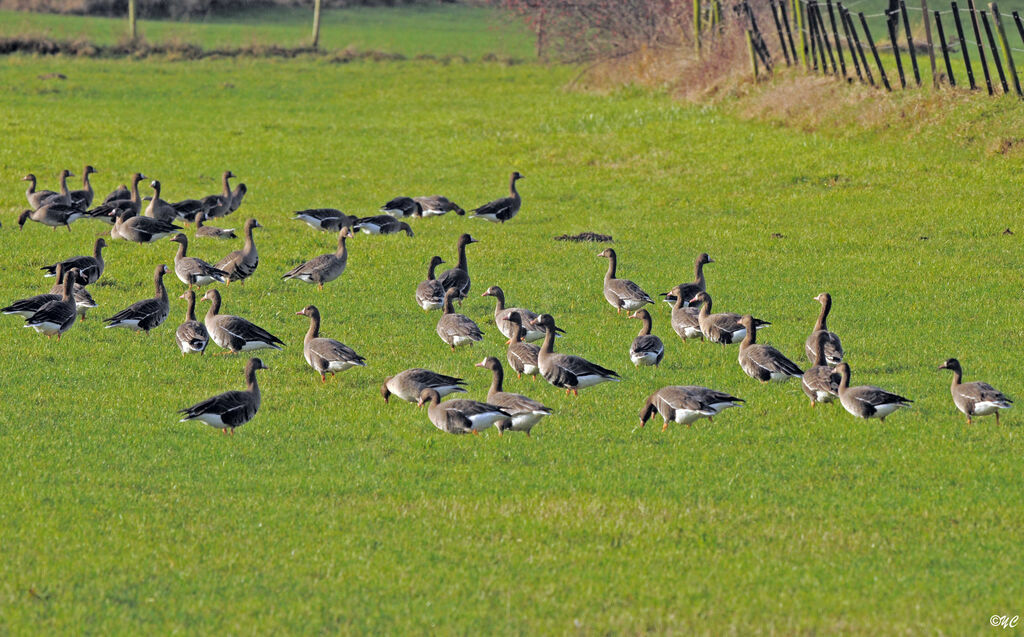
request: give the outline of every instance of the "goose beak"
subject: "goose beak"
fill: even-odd
[[[477,367],[485,367],[485,365],[483,361],[480,362],[475,364],[474,366]]]
[[[182,299],[186,299],[187,295],[187,293],[183,293],[177,298]]]
[[[710,258],[709,258],[707,262],[708,263],[715,263],[715,260]]]
[[[557,333],[563,334],[567,333],[562,329],[556,326],[553,330]]]
[[[298,312],[296,312],[295,315],[304,315],[304,312],[300,311]]]

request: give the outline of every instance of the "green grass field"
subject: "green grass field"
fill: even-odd
[[[199,423],[177,423],[176,409],[242,384],[243,356],[180,357],[172,339],[185,307],[174,299],[171,318],[150,336],[103,329],[100,319],[152,293],[152,269],[172,260],[176,244],[113,244],[90,318],[53,343],[5,315],[0,397],[0,633],[266,633],[661,634],[990,634],[989,617],[1022,612],[1021,414],[967,426],[952,404],[942,360],[957,355],[968,376],[1021,396],[1020,153],[997,154],[963,135],[965,118],[1020,117],[1013,100],[982,100],[923,133],[806,134],[633,90],[601,96],[565,91],[573,68],[415,62],[331,64],[315,60],[110,61],[13,57],[4,59],[0,157],[0,300],[7,302],[50,286],[37,267],[88,250],[105,225],[79,221],[70,232],[13,223],[24,204],[22,174],[35,171],[50,188],[59,169],[93,163],[101,195],[138,170],[162,181],[169,200],[216,192],[220,171],[230,168],[249,186],[249,197],[229,225],[259,218],[260,268],[248,285],[224,289],[225,311],[249,317],[286,341],[285,351],[264,353],[263,408],[231,438]],[[600,295],[605,264],[596,245],[553,242],[552,236],[589,230],[614,234],[621,273],[654,294],[691,277],[695,254],[706,250],[717,260],[706,272],[717,309],[753,313],[774,323],[761,335],[799,362],[824,290],[836,299],[830,326],[841,335],[856,382],[882,385],[917,401],[885,422],[855,420],[837,405],[811,409],[797,384],[761,386],[739,370],[735,348],[680,342],[669,329],[667,307],[654,307],[655,329],[668,348],[661,368],[632,369],[627,352],[640,323],[616,316]],[[568,333],[558,347],[616,369],[624,378],[568,397],[546,383],[509,379],[508,388],[542,400],[557,412],[525,435],[452,436],[438,432],[413,405],[379,398],[381,379],[407,367],[425,366],[468,379],[472,398],[483,399],[490,377],[472,364],[505,351],[483,289],[501,284],[510,302],[554,313]],[[523,211],[503,227],[452,215],[415,223],[416,235],[351,239],[348,271],[324,291],[279,277],[298,262],[332,249],[335,239],[289,219],[293,210],[326,205],[365,215],[396,194],[444,193],[468,208],[503,194],[510,170],[522,170]],[[462,309],[485,329],[484,345],[451,353],[433,333],[438,314],[420,311],[412,296],[432,254],[454,262],[454,241],[467,230],[481,241],[468,249],[474,290]],[[735,393],[748,405],[691,427],[634,429],[644,397],[666,384],[702,384]],[[300,355],[307,319],[293,314],[311,302],[321,307],[324,333],[354,347],[370,364],[321,383]],[[238,245],[195,241],[191,254],[213,261]],[[37,79],[50,72],[65,73],[67,81]]]

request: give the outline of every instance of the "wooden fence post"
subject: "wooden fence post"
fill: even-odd
[[[858,59],[857,51],[854,47],[854,43],[850,32],[844,7],[839,1],[838,7],[840,23],[842,24],[848,47],[854,66],[858,80],[863,82],[864,79]]]
[[[853,22],[851,13],[843,7],[842,13],[845,20],[849,27],[850,32],[852,33],[861,62],[861,65],[871,86],[876,86],[862,46],[860,42],[859,35]]]
[[[887,19],[887,30],[888,30],[899,77],[901,85],[901,88],[905,89],[907,85],[905,78],[897,37],[897,27],[899,16],[890,16],[890,18],[894,17],[896,19]]]
[[[129,31],[130,40],[133,44],[137,39],[137,23],[136,4],[136,0],[128,0],[128,9]]]
[[[757,55],[755,51],[753,38],[751,30],[749,28],[745,30],[748,49],[754,78],[756,82],[758,78],[758,68]]]
[[[936,60],[931,28],[931,22],[928,17],[929,16],[927,0],[921,0],[921,8],[924,24],[926,41],[927,43],[933,83],[933,87],[937,88],[939,84],[937,76]]]
[[[321,7],[321,0],[315,0],[314,7],[314,16],[312,38],[312,48],[314,49],[318,48],[318,44],[320,29]]]
[[[977,86],[975,80],[961,21],[958,8],[956,2],[952,2],[951,7],[962,53],[971,90],[976,90]]]
[[[1012,54],[1012,50],[1007,39],[1001,16],[996,2],[992,1],[988,5],[994,19],[997,31],[999,35],[1007,63],[1007,69],[1013,80],[1015,91],[1018,97],[1022,96],[1022,88],[1018,77],[1014,60]]]
[[[938,37],[939,37],[941,49],[945,64],[948,79],[951,86],[955,87],[956,84],[952,69],[947,45],[941,20],[941,15],[939,11],[935,11],[934,16],[936,24]],[[937,87],[938,85],[937,78],[933,83]]]
[[[796,47],[793,39],[788,14],[786,7],[787,3],[786,0],[779,0],[779,6],[781,11],[781,15],[794,64],[797,64],[799,60]]]
[[[701,53],[701,32],[702,28],[701,21],[701,0],[693,0],[693,24],[694,32],[695,50],[699,57]]]
[[[888,92],[892,89],[879,56],[875,43],[871,34],[867,20],[863,12],[858,13],[865,34],[865,38],[870,46],[875,62],[884,86]]]
[[[801,43],[799,49],[800,60],[805,69],[809,69],[809,63],[807,58],[808,46],[804,23],[803,10],[801,0],[793,0],[794,17],[799,37]]]
[[[779,38],[781,47],[787,67],[791,66],[791,62],[787,46],[780,19],[776,11],[777,9],[775,0],[771,0],[770,5],[770,10],[777,29],[777,33]]]
[[[842,74],[844,78],[848,77],[843,51],[836,23],[832,1],[833,0],[826,0],[826,4],[830,20],[830,24],[832,31],[836,49],[838,56]]]
[[[987,57],[985,54],[976,7],[973,0],[967,0],[974,33],[978,49],[980,61],[985,79],[989,96],[994,94],[994,93],[987,61]]]
[[[917,61],[915,47],[908,16],[904,0],[899,0],[900,8],[910,55],[915,78],[916,86],[921,86],[921,79]],[[925,23],[928,23],[927,12],[923,13]]]
[[[996,68],[1004,94],[1009,92],[1009,87],[1004,72],[1000,57],[998,48],[996,44],[987,14],[983,9],[980,13],[982,21],[993,57]]]
[[[821,11],[821,5],[815,0],[815,18],[817,22],[819,34],[828,56],[833,75],[838,76],[838,69],[826,28]]]

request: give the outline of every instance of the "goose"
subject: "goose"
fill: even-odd
[[[457,215],[461,216],[465,214],[465,210],[444,196],[438,195],[415,197],[412,199],[420,207],[420,215],[425,217],[443,215],[453,210]]]
[[[668,429],[669,422],[690,425],[700,418],[708,418],[710,423],[714,416],[728,408],[742,406],[744,400],[723,392],[700,386],[666,386],[656,391],[647,398],[640,412],[640,427],[644,427],[646,423],[657,411],[663,418],[662,432]]]
[[[245,372],[247,389],[243,391],[229,391],[209,398],[178,411],[185,416],[179,421],[197,420],[222,430],[225,434],[234,433],[234,429],[250,421],[257,413],[261,404],[261,397],[256,375],[257,370],[270,369],[258,358],[252,358],[246,363]]]
[[[812,408],[818,403],[830,403],[838,396],[839,376],[828,362],[825,348],[828,340],[826,331],[816,331],[813,336],[814,340],[815,356],[814,365],[803,374],[801,383],[804,392],[810,400]]]
[[[541,374],[551,385],[566,389],[567,394],[571,391],[574,395],[578,395],[578,389],[589,387],[604,382],[621,380],[616,372],[593,363],[577,356],[554,353],[553,348],[556,331],[555,321],[551,315],[542,314],[533,322],[546,330],[545,338],[538,355],[538,361]]]
[[[169,270],[166,265],[158,265],[155,270],[154,281],[156,293],[154,297],[136,302],[127,308],[109,318],[103,320],[108,323],[107,328],[123,327],[136,331],[145,331],[148,335],[150,331],[162,324],[169,314],[169,300],[163,281],[163,277]]]
[[[150,182],[150,186],[154,191],[154,195],[143,212],[144,216],[171,223],[178,220],[179,215],[177,209],[169,203],[161,199],[161,183],[158,179]]]
[[[439,391],[425,387],[419,396],[418,407],[428,403],[428,417],[435,426],[442,431],[453,434],[464,434],[471,433],[475,434],[492,426],[497,422],[512,417],[509,413],[497,406],[472,400],[460,399],[451,400],[441,403]]]
[[[974,416],[984,416],[995,413],[997,426],[999,425],[999,410],[1011,408],[1013,401],[990,385],[983,382],[962,383],[962,370],[960,362],[954,358],[949,358],[938,368],[952,370],[954,374],[951,386],[951,393],[955,405],[967,418],[968,425],[972,424]]]
[[[67,178],[75,175],[65,168],[59,175],[61,186],[60,192],[45,190],[36,191],[36,178],[34,174],[28,174],[21,180],[30,182],[30,186],[26,192],[26,196],[32,209],[37,209],[47,204],[56,203],[67,206],[74,207],[72,197],[67,185]]]
[[[230,170],[224,172],[222,176],[223,190],[221,194],[209,195],[201,199],[203,205],[203,209],[208,219],[225,216],[231,212],[232,192],[229,182],[230,179],[236,177]]]
[[[506,319],[512,324],[514,331],[506,353],[506,358],[509,364],[517,374],[517,378],[521,378],[524,373],[536,380],[536,376],[540,371],[538,359],[540,347],[523,341],[523,336],[527,329],[522,325],[521,316],[517,311],[512,311]]]
[[[26,327],[32,328],[48,337],[56,336],[58,341],[61,339],[62,334],[72,327],[77,316],[77,310],[73,292],[74,281],[78,278],[78,270],[71,269],[64,278],[63,287],[60,299],[48,301],[30,316],[26,318]]]
[[[314,258],[294,268],[281,277],[285,279],[294,279],[317,285],[322,291],[324,284],[337,279],[346,269],[348,254],[346,239],[353,235],[348,227],[342,227],[338,235],[338,247],[336,252],[332,254],[324,254]]]
[[[733,313],[722,313],[712,314],[712,300],[708,292],[700,292],[690,301],[699,305],[698,319],[702,334],[706,340],[724,345],[738,343],[746,336],[746,329],[740,321],[741,315]],[[757,330],[770,326],[769,322],[754,318],[753,323]]]
[[[797,365],[787,358],[778,350],[771,346],[756,343],[756,331],[753,317],[745,314],[740,320],[740,324],[746,328],[746,333],[740,345],[738,359],[740,366],[747,375],[762,382],[784,382],[791,378],[800,378],[804,372]]]
[[[105,204],[115,201],[131,198],[131,192],[126,184],[121,184],[107,195],[101,203]]]
[[[664,344],[658,336],[651,334],[652,326],[652,319],[647,309],[640,309],[629,317],[643,321],[643,327],[633,342],[630,349],[630,358],[636,368],[641,365],[650,366],[658,366],[664,355]]]
[[[445,290],[443,286],[435,277],[435,271],[436,267],[445,262],[438,256],[433,256],[430,261],[427,274],[427,279],[418,284],[415,295],[417,303],[423,310],[428,311],[440,309],[443,307]]]
[[[493,296],[496,300],[494,315],[495,323],[501,333],[511,341],[516,329],[508,319],[509,315],[514,312],[518,313],[523,326],[530,325],[539,315],[527,309],[515,307],[505,308],[505,298],[503,290],[497,286],[490,286],[481,296]],[[541,340],[544,336],[544,331],[540,329],[531,329],[527,328],[523,340],[530,342]]]
[[[189,289],[178,298],[186,299],[187,307],[185,321],[178,326],[175,337],[183,356],[189,353],[195,353],[204,354],[210,339],[208,331],[204,324],[196,320],[195,311],[195,294],[193,290]]]
[[[248,218],[243,227],[243,232],[245,236],[245,242],[242,249],[233,251],[216,263],[215,267],[229,274],[229,282],[237,281],[244,285],[244,281],[254,273],[259,264],[259,255],[253,239],[253,229],[262,227],[255,218]]]
[[[20,229],[23,230],[26,222],[31,220],[50,227],[55,231],[57,227],[64,226],[70,231],[70,224],[85,215],[80,209],[54,201],[46,203],[34,210],[23,210],[17,221]]]
[[[498,222],[503,223],[511,219],[519,212],[521,205],[521,198],[516,188],[516,181],[525,177],[517,171],[511,174],[510,183],[510,196],[492,201],[472,210],[474,218],[481,218],[493,222]]]
[[[699,318],[700,314],[700,303],[693,305],[685,305],[690,301],[682,291],[683,285],[677,285],[665,295],[671,295],[675,299],[671,315],[671,326],[684,343],[690,339],[703,339]]]
[[[82,178],[83,188],[81,189],[70,191],[71,205],[82,210],[87,210],[91,205],[94,198],[94,191],[90,181],[90,175],[98,172],[92,165],[85,165],[83,171]]]
[[[0,313],[18,315],[24,318],[29,318],[48,302],[61,300],[64,286],[64,274],[65,270],[63,264],[57,264],[57,281],[46,294],[41,294],[17,300],[7,307],[0,309]],[[77,313],[81,320],[85,320],[87,310],[97,307],[89,292],[82,285],[74,283],[72,294],[75,301]]]
[[[502,388],[504,371],[501,364],[496,358],[489,356],[474,366],[492,370],[492,382],[487,395],[487,403],[498,407],[511,415],[510,419],[498,421],[496,425],[500,436],[505,430],[524,431],[529,438],[532,428],[544,417],[551,414],[552,410],[541,403],[520,394],[505,392]]]
[[[840,402],[846,411],[858,418],[879,418],[882,422],[889,415],[901,407],[909,406],[913,401],[899,395],[888,392],[877,387],[867,385],[850,387],[849,382],[851,374],[849,365],[844,362],[836,366],[836,371],[840,376],[840,382],[838,391]]]
[[[454,312],[452,301],[456,294],[456,290],[450,289],[445,292],[443,313],[436,326],[436,331],[439,337],[455,351],[456,346],[470,345],[483,339],[483,335],[477,324],[466,316]]]
[[[683,295],[684,306],[688,305],[689,301],[698,293],[706,290],[706,284],[702,266],[714,262],[707,253],[701,253],[697,258],[695,264],[695,280],[690,283],[680,284],[667,293],[660,295],[665,297],[664,301],[674,306],[677,299],[678,293]],[[680,290],[677,294],[676,288]]]
[[[131,177],[131,188],[126,193],[116,190],[99,206],[87,211],[89,217],[106,221],[113,223],[121,213],[129,212],[133,215],[139,215],[142,210],[141,204],[142,200],[139,194],[138,187],[139,182],[147,178],[144,174],[136,172]],[[114,199],[110,199],[115,193],[128,195]]]
[[[653,304],[654,302],[647,293],[642,290],[637,284],[629,280],[616,278],[617,256],[614,249],[608,248],[597,255],[600,257],[609,259],[609,266],[604,279],[604,295],[606,299],[619,313],[623,310],[634,311],[649,303]]]
[[[444,271],[438,278],[445,290],[454,289],[456,293],[456,298],[460,303],[469,294],[471,284],[465,250],[467,245],[479,242],[467,233],[463,233],[460,237],[457,244],[458,260],[456,267]]]
[[[221,296],[218,290],[210,289],[200,300],[211,301],[211,306],[206,315],[204,321],[206,327],[213,341],[220,347],[233,353],[265,348],[280,350],[284,344],[281,340],[262,328],[241,317],[223,314],[219,314],[221,307]]]
[[[417,217],[422,216],[422,208],[420,204],[411,197],[399,196],[390,200],[380,207],[380,211],[395,218]]]
[[[839,337],[827,329],[826,320],[832,305],[832,300],[830,294],[822,293],[813,298],[821,304],[821,310],[812,332],[808,337],[805,343],[805,352],[808,358],[814,364],[816,360],[815,341],[819,333],[823,333],[826,339],[825,344],[826,363],[833,366],[843,361],[844,353]]]
[[[195,237],[201,237],[221,239],[233,239],[237,238],[233,228],[224,229],[212,226],[205,225],[205,213],[199,211],[194,218],[196,224],[195,233]]]
[[[226,283],[230,275],[226,272],[217,268],[198,258],[186,256],[188,247],[188,240],[185,234],[179,233],[169,240],[178,243],[179,247],[174,258],[174,267],[177,277],[191,289],[194,286],[201,286],[216,282]]]
[[[305,336],[303,352],[306,361],[314,370],[320,374],[322,383],[326,383],[326,374],[330,373],[333,377],[336,372],[344,371],[355,366],[366,367],[365,359],[348,346],[336,340],[319,336],[319,332],[321,320],[320,312],[316,306],[310,305],[295,314],[310,318],[310,327]]]
[[[318,209],[310,209],[295,212],[293,219],[301,220],[314,229],[323,231],[336,232],[340,230],[343,226],[347,226],[351,228],[358,218],[356,217],[347,215],[339,210],[330,208],[320,208]]]
[[[360,230],[366,234],[379,234],[383,235],[404,232],[410,237],[414,236],[412,229],[407,223],[400,221],[388,215],[379,215],[375,216],[359,218],[353,227]]]
[[[73,286],[73,290],[72,294],[76,304],[76,311],[81,321],[85,320],[87,311],[98,306],[85,286],[76,281]],[[64,282],[64,273],[69,272],[72,268],[58,266],[57,271],[57,281],[51,288],[49,293],[58,297],[62,294]],[[81,282],[83,275],[79,269],[78,277]]]
[[[381,387],[381,393],[386,404],[392,394],[408,402],[417,402],[424,389],[433,389],[442,397],[452,393],[466,393],[466,389],[462,387],[466,383],[463,379],[445,375],[422,368],[411,368],[385,379]]]
[[[245,183],[239,183],[232,192],[229,214],[237,211],[240,207],[247,192],[247,187]]]
[[[119,238],[138,243],[151,243],[165,238],[183,229],[182,227],[169,222],[138,215],[129,211],[125,211],[117,216],[111,234],[112,238]]]
[[[103,237],[98,237],[94,244],[94,256],[75,256],[56,263],[39,268],[46,272],[45,277],[51,277],[56,276],[58,266],[63,266],[65,270],[75,268],[79,269],[80,283],[84,285],[89,285],[96,282],[102,274],[105,268],[105,263],[101,252],[107,245]]]
[[[177,219],[184,223],[189,223],[194,222],[203,211],[203,205],[201,201],[196,199],[186,199],[168,204],[174,209]]]

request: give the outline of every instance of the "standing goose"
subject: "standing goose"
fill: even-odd
[[[604,279],[604,295],[606,299],[619,313],[624,309],[628,311],[634,311],[649,303],[655,303],[635,282],[629,280],[616,278],[617,258],[616,252],[612,248],[607,248],[597,256],[609,259],[609,266]]]
[[[209,334],[204,324],[197,321],[195,313],[195,304],[196,300],[194,291],[190,289],[179,297],[187,300],[187,308],[185,320],[176,330],[176,341],[183,355],[195,352],[204,354],[210,339]]]
[[[45,203],[40,207],[34,210],[24,210],[19,216],[17,222],[22,231],[26,222],[30,220],[51,227],[54,231],[58,227],[66,227],[70,233],[70,224],[85,215],[81,210],[65,204],[54,201]]]
[[[60,193],[48,190],[35,191],[36,183],[36,178],[34,174],[28,174],[21,180],[30,182],[30,186],[26,192],[26,196],[32,209],[37,209],[49,203],[57,203],[67,206],[74,207],[72,197],[67,185],[67,178],[75,175],[66,169],[61,171],[59,177],[61,185]]]
[[[974,416],[986,416],[994,413],[996,417],[996,422],[999,426],[999,410],[1011,408],[1013,401],[987,383],[981,382],[962,383],[962,369],[959,361],[954,358],[949,358],[938,369],[951,369],[954,374],[951,386],[951,392],[954,403],[959,410],[966,415],[968,424],[972,424]]]
[[[194,217],[196,225],[195,232],[195,237],[201,237],[221,239],[233,239],[237,238],[233,228],[224,229],[212,226],[205,225],[205,214],[200,210]]]
[[[116,218],[111,234],[112,238],[119,238],[138,243],[151,243],[165,238],[183,229],[183,228],[172,223],[143,216],[139,216],[131,211],[122,211]]]
[[[169,314],[169,300],[163,281],[163,276],[169,271],[166,265],[157,265],[154,275],[155,297],[139,301],[104,321],[108,323],[107,328],[125,327],[135,331],[145,331],[148,335],[150,331],[162,324]]]
[[[241,317],[231,315],[219,314],[221,307],[221,296],[218,290],[212,288],[200,299],[212,301],[204,320],[205,325],[214,342],[220,347],[233,353],[265,348],[280,350],[284,344],[281,340],[262,328]]]
[[[825,349],[828,339],[826,331],[817,331],[813,334],[815,355],[814,366],[803,374],[801,383],[804,393],[810,398],[812,408],[817,402],[825,403],[832,402],[838,395],[838,388],[840,380],[839,375],[835,372],[834,367],[829,365]]]
[[[422,390],[418,403],[418,407],[429,403],[428,416],[431,422],[442,431],[453,434],[464,434],[471,433],[475,434],[492,426],[497,422],[510,418],[511,415],[497,406],[472,400],[460,399],[452,400],[440,403],[440,393],[433,389],[427,388]]]
[[[357,220],[357,217],[347,215],[339,210],[328,208],[322,208],[318,209],[310,209],[295,212],[293,219],[301,220],[311,227],[318,230],[332,232],[338,232],[343,226],[352,227]]]
[[[888,392],[877,387],[868,385],[849,387],[850,373],[850,366],[844,362],[836,366],[836,371],[840,376],[840,382],[838,391],[840,402],[846,411],[858,418],[878,418],[883,422],[886,417],[899,408],[909,406],[913,401],[899,395]]]
[[[415,293],[417,304],[423,309],[427,311],[439,309],[443,308],[445,288],[435,277],[435,271],[436,267],[445,262],[438,256],[433,256],[430,261],[427,274],[427,279],[419,283]]]
[[[79,269],[80,283],[88,285],[96,282],[103,273],[105,265],[102,255],[102,251],[107,245],[103,237],[98,237],[94,243],[94,256],[79,256],[71,257],[60,262],[39,268],[47,273],[45,277],[52,277],[56,275],[58,266],[63,266],[65,270],[75,268]]]
[[[304,339],[304,356],[306,361],[314,370],[320,374],[322,382],[326,383],[326,374],[330,373],[333,377],[336,372],[344,371],[355,366],[366,366],[365,359],[348,346],[336,340],[319,336],[321,317],[318,309],[314,305],[310,305],[295,314],[310,317],[310,326]]]
[[[250,277],[255,271],[259,262],[259,255],[253,239],[253,228],[263,228],[254,217],[246,220],[243,229],[245,237],[245,242],[242,249],[233,251],[217,263],[215,267],[229,274],[229,282],[238,281],[244,285],[244,280]]]
[[[503,369],[501,363],[495,358],[489,356],[475,366],[490,369],[493,373],[491,385],[487,395],[487,403],[498,407],[511,415],[511,419],[499,421],[496,425],[500,436],[505,430],[524,431],[529,438],[531,429],[544,417],[551,414],[552,410],[541,403],[520,394],[506,392],[502,390],[503,378]]]
[[[115,220],[121,213],[129,212],[133,215],[138,215],[142,210],[141,204],[142,200],[139,194],[138,183],[147,177],[141,173],[133,173],[131,181],[131,188],[125,193],[119,190],[112,192],[102,204],[90,210],[86,214],[91,217],[109,221]],[[111,199],[117,194],[118,198]]]
[[[46,303],[26,319],[26,327],[30,327],[50,338],[56,335],[58,342],[63,333],[72,327],[77,316],[76,305],[73,295],[73,286],[78,274],[77,270],[71,269],[65,277],[60,300],[52,300]]]
[[[195,221],[199,214],[203,213],[203,205],[201,201],[196,199],[186,199],[168,204],[174,209],[176,215],[176,219],[181,221],[187,224]]]
[[[161,199],[161,182],[157,180],[153,180],[149,184],[154,191],[154,195],[143,212],[144,216],[167,222],[172,223],[179,218],[178,210],[169,203]]]
[[[414,233],[408,224],[388,215],[376,215],[378,216],[365,217],[357,219],[353,227],[360,230],[366,234],[379,234],[381,235],[392,234],[404,231],[409,237],[413,237]]]
[[[479,242],[467,233],[464,233],[460,237],[457,244],[458,258],[458,262],[455,268],[448,269],[441,274],[438,279],[444,287],[446,291],[453,288],[456,292],[456,298],[460,303],[468,295],[471,285],[465,249],[468,244]]]
[[[812,332],[808,337],[805,343],[805,352],[809,360],[814,363],[816,359],[815,343],[818,334],[822,333],[825,337],[825,361],[820,364],[836,365],[842,361],[844,354],[839,337],[827,329],[826,321],[832,305],[831,295],[827,293],[822,293],[813,298],[821,304],[821,310]]]
[[[285,279],[294,279],[317,285],[322,291],[324,284],[337,279],[346,269],[348,254],[346,239],[353,235],[348,227],[343,227],[338,235],[338,247],[336,252],[321,255],[294,268],[281,277]]]
[[[474,218],[482,218],[492,222],[498,222],[503,223],[511,219],[519,212],[521,205],[521,198],[516,188],[516,182],[524,176],[517,171],[511,174],[510,183],[510,196],[492,201],[477,208],[472,210]]]
[[[90,181],[90,175],[98,172],[92,165],[85,165],[83,171],[82,178],[83,188],[76,190],[70,191],[71,205],[82,210],[87,210],[91,205],[94,198],[94,191]]]
[[[643,321],[643,327],[633,342],[630,349],[630,358],[636,368],[642,364],[648,366],[658,366],[664,355],[664,345],[659,337],[651,333],[652,327],[652,319],[647,309],[640,309],[629,317]]]
[[[554,353],[553,348],[556,331],[555,321],[551,315],[541,314],[534,323],[546,330],[546,336],[538,355],[538,361],[541,374],[550,384],[577,395],[579,389],[609,381],[620,381],[619,375],[610,369],[604,368],[578,356]]]
[[[198,258],[187,256],[188,240],[185,234],[179,233],[169,240],[178,243],[179,247],[174,258],[174,267],[177,277],[191,289],[194,286],[201,286],[216,282],[226,283],[230,274],[221,270]]]
[[[699,386],[666,386],[656,391],[647,398],[640,412],[640,427],[644,427],[646,423],[657,411],[663,418],[663,432],[667,429],[670,421],[691,426],[693,422],[701,418],[708,418],[710,422],[715,415],[728,408],[742,406],[744,400],[726,393]]]
[[[64,287],[64,274],[65,270],[63,264],[57,264],[57,281],[46,294],[41,294],[17,300],[10,305],[0,309],[0,313],[18,315],[24,318],[29,318],[50,301],[61,301]],[[73,287],[72,295],[75,301],[77,313],[81,320],[85,320],[87,311],[97,306],[86,288],[76,282]]]
[[[230,170],[223,172],[222,179],[223,188],[221,194],[209,195],[201,199],[203,206],[203,210],[206,214],[208,219],[225,216],[231,212],[232,192],[229,182],[230,179],[236,177]]]
[[[120,200],[131,198],[131,192],[126,184],[122,184],[113,190],[103,199],[102,204],[105,204]]]
[[[76,305],[76,311],[81,320],[85,320],[87,311],[98,306],[84,285],[76,281],[73,286],[73,290],[72,294]],[[49,292],[51,295],[55,295],[59,298],[62,294],[63,290],[65,273],[70,271],[74,268],[69,268],[58,265],[57,270],[57,281],[51,288]],[[79,269],[79,282],[84,276]]]
[[[404,196],[399,196],[390,200],[380,207],[380,211],[395,218],[400,218],[417,217],[422,216],[422,206],[412,198]]]
[[[688,305],[690,300],[695,297],[698,293],[706,290],[706,285],[703,270],[703,266],[710,263],[714,263],[707,253],[701,253],[697,258],[695,265],[695,280],[690,283],[680,284],[674,288],[668,293],[663,295],[664,301],[674,306],[680,293],[682,294],[684,306]]]
[[[408,402],[417,402],[424,389],[431,389],[437,391],[440,397],[453,393],[467,393],[462,386],[466,384],[463,379],[437,373],[427,369],[419,368],[411,368],[385,379],[381,387],[381,394],[387,404],[389,397],[393,394]]]
[[[232,192],[229,214],[237,211],[240,207],[247,192],[247,187],[245,183],[238,183]]]
[[[457,215],[461,216],[465,214],[465,210],[444,196],[438,195],[415,197],[412,199],[419,207],[420,211],[418,216],[439,216],[451,211],[455,211]]]
[[[457,346],[470,345],[483,339],[483,335],[477,324],[465,315],[454,312],[452,301],[456,294],[456,290],[450,289],[445,292],[443,313],[436,326],[436,331],[441,340],[450,346],[453,352]]]
[[[671,326],[684,343],[690,339],[703,339],[700,323],[700,303],[688,305],[689,299],[681,292],[683,285],[677,285],[665,296],[671,296],[675,299],[671,315]]]
[[[480,296],[493,296],[496,300],[494,315],[495,324],[503,335],[511,341],[516,329],[508,318],[513,312],[518,313],[522,326],[532,325],[538,314],[526,309],[517,307],[505,308],[505,297],[502,289],[497,286],[491,286]],[[544,335],[544,331],[540,329],[531,329],[527,328],[523,340],[530,342],[541,340]]]
[[[747,330],[740,321],[741,315],[733,313],[722,313],[712,314],[712,300],[708,292],[700,292],[690,301],[700,306],[698,317],[699,324],[703,336],[706,340],[724,345],[738,343],[746,337]],[[757,330],[766,327],[771,323],[753,317],[753,324]]]
[[[516,310],[508,315],[507,319],[513,326],[513,335],[508,346],[506,357],[510,365],[517,373],[517,377],[521,378],[524,373],[536,380],[536,376],[540,371],[538,359],[540,347],[523,341],[526,330],[522,323],[521,316]]]
[[[243,391],[229,391],[207,399],[178,411],[186,416],[179,421],[198,420],[221,430],[226,434],[231,433],[233,436],[234,429],[250,421],[258,412],[261,402],[260,390],[257,381],[256,370],[269,369],[259,358],[251,358],[246,365],[245,370],[247,389]]]
[[[744,315],[740,320],[740,324],[747,328],[744,338],[740,344],[738,359],[740,366],[748,376],[762,382],[783,382],[791,378],[800,378],[804,372],[797,365],[787,358],[778,350],[771,346],[756,343],[756,330],[754,324],[754,319],[749,315]]]

